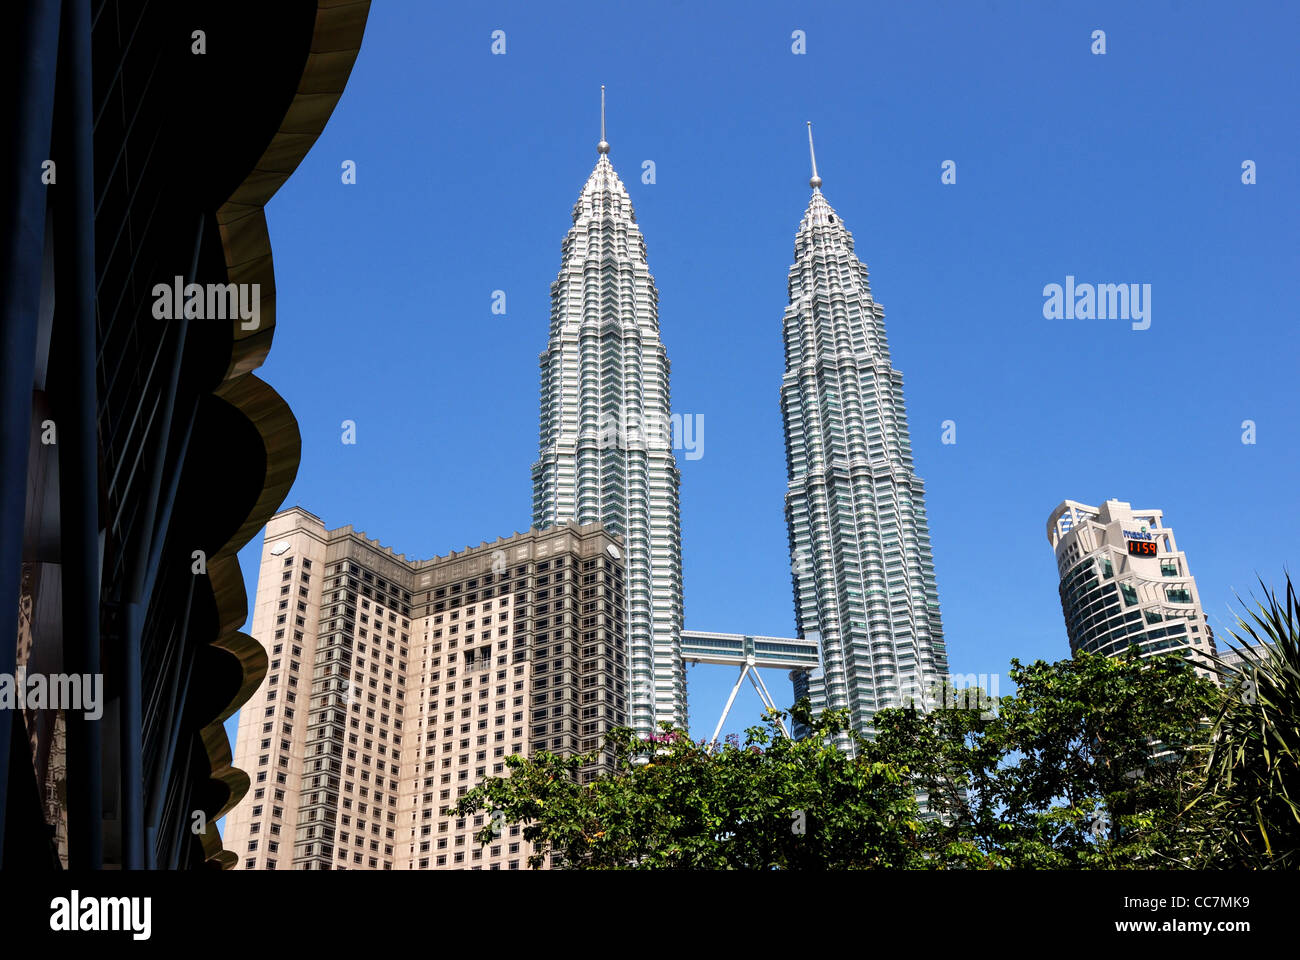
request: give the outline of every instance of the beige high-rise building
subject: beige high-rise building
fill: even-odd
[[[1162,510],[1134,510],[1129,503],[1111,499],[1097,507],[1066,499],[1052,512],[1047,524],[1047,537],[1054,550],[1060,577],[1059,591],[1072,654],[1080,650],[1118,657],[1137,644],[1142,657],[1175,652],[1190,660],[1202,677],[1218,676],[1212,661],[1216,648],[1185,553],[1178,549],[1173,530],[1164,524]]]
[[[486,777],[508,775],[505,757],[544,749],[565,754],[596,751],[609,728],[628,724],[627,660],[622,546],[598,524],[565,524],[512,536],[430,560],[412,561],[347,526],[329,531],[320,519],[296,506],[271,518],[264,542],[252,631],[269,655],[268,676],[241,712],[234,765],[247,771],[253,783],[245,800],[228,815],[223,842],[246,869],[525,869],[530,851],[518,825],[503,824],[498,842],[482,847],[476,840],[487,815],[458,819],[452,813],[458,798]],[[609,754],[579,771],[583,783],[614,767]]]

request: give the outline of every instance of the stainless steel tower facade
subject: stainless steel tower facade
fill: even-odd
[[[855,256],[853,236],[823,196],[814,158],[811,199],[799,227],[788,283],[789,301],[784,317],[785,370],[781,391],[788,469],[785,504],[792,559],[796,619],[799,636],[820,638],[822,669],[793,675],[796,696],[809,695],[816,710],[850,708],[853,727],[868,735],[874,711],[923,698],[948,671],[924,502],[924,485],[914,472],[900,373],[891,366],[881,307],[871,296],[866,265]]]
[[[551,290],[552,303],[549,341],[541,359],[541,398],[539,457],[533,468],[533,525],[542,528],[564,521],[597,522],[625,541],[627,621],[633,727],[646,735],[661,721],[687,726],[685,674],[681,654],[683,608],[679,490],[680,476],[671,447],[669,362],[659,335],[656,286],[647,266],[646,249],[627,191],[609,161],[602,106],[602,131],[598,161],[572,210],[573,224],[562,244],[562,266]]]

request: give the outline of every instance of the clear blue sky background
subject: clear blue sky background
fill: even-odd
[[[799,3],[434,3],[377,1],[349,84],[321,139],[267,209],[276,269],[278,320],[274,346],[260,374],[288,400],[302,427],[302,466],[285,506],[301,505],[333,527],[350,523],[407,556],[424,558],[528,528],[538,433],[538,364],[570,209],[597,158],[599,84],[608,85],[611,158],[632,195],[659,291],[662,338],[672,362],[673,410],[704,417],[704,458],[680,461],[687,627],[790,636],[793,610],[782,496],[786,479],[778,391],[783,367],[781,324],[795,231],[809,196],[805,120],[813,120],[825,195],[856,235],[904,382],[917,471],[925,480],[939,591],[953,672],[1005,674],[1010,660],[1069,656],[1045,520],[1063,498],[1163,509],[1186,552],[1216,633],[1227,625],[1232,597],[1297,560],[1297,202],[1300,186],[1296,54],[1300,6],[1293,3]],[[1152,284],[1152,327],[1136,332],[1123,320],[1044,320],[1042,288],[1070,274],[1080,281]],[[693,734],[710,734],[734,674],[727,668],[693,667],[688,670]],[[759,700],[746,688],[727,730],[758,722]],[[241,552],[251,605],[262,537]],[[790,682],[778,671],[766,679],[781,704],[791,700]],[[492,30],[506,30],[507,55],[490,54]],[[342,420],[357,421],[358,444],[340,443]],[[956,420],[958,443],[941,445],[941,421]],[[1106,30],[1107,54],[1090,54],[1092,30]],[[357,162],[357,185],[340,184],[342,161]],[[942,161],[957,162],[957,185],[940,184]],[[1258,184],[1241,184],[1242,161],[1256,161]],[[1258,444],[1242,445],[1244,419],[1257,422]],[[496,289],[507,292],[506,316],[489,311]],[[793,30],[806,31],[807,54],[791,53]],[[657,183],[641,184],[642,161],[656,162]]]

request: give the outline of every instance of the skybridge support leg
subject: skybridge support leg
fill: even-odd
[[[750,675],[751,681],[758,693],[762,702],[767,709],[773,711],[779,711],[766,687],[756,666]],[[789,733],[783,721],[778,718],[777,723],[781,732],[787,739],[791,738]]]
[[[773,711],[778,710],[775,703],[760,676],[753,657],[748,657],[742,667],[723,709],[721,716],[710,740],[710,745],[716,744],[719,736],[743,682],[748,677],[765,708]],[[791,737],[783,721],[778,720],[779,729],[784,736]]]
[[[709,742],[711,746],[717,743],[717,739],[737,695],[750,668],[748,661],[742,668],[732,689],[717,725]]]

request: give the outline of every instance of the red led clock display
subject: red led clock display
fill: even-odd
[[[1127,545],[1128,553],[1132,555],[1149,556],[1153,556],[1157,555],[1157,544],[1153,541],[1128,540]]]

